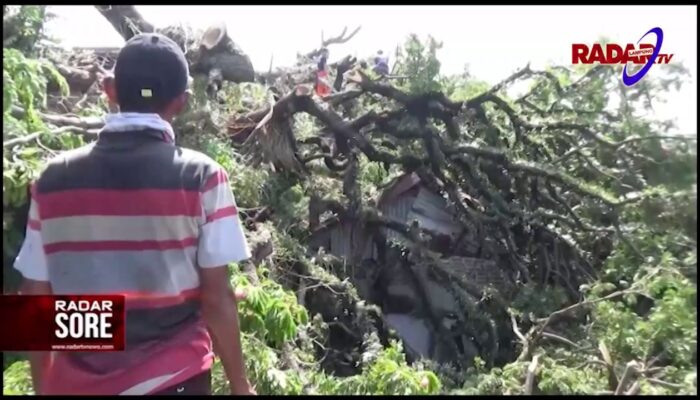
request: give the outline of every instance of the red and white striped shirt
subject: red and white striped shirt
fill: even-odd
[[[225,171],[219,164],[201,153],[176,147],[163,130],[154,129],[151,124],[148,128],[104,130],[95,143],[63,154],[50,162],[33,187],[26,238],[14,265],[26,278],[50,282],[54,294],[124,294],[127,300],[126,331],[126,350],[122,352],[78,353],[58,352],[53,354],[53,364],[43,382],[43,394],[149,394],[184,381],[210,368],[213,360],[211,340],[200,314],[198,269],[216,267],[250,258],[250,252],[238,215],[236,203]]]

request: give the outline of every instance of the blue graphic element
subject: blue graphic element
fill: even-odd
[[[623,83],[627,86],[631,86],[635,84],[644,77],[654,63],[660,51],[663,40],[663,32],[660,27],[656,27],[651,29],[640,38],[637,44],[645,37],[650,33],[656,33],[657,41],[653,52],[651,56],[648,60],[645,66],[641,69],[635,74],[631,76],[627,76],[627,64],[623,69],[622,77]]]

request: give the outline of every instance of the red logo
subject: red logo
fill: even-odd
[[[572,45],[572,64],[592,64],[596,63],[605,64],[626,64],[630,63],[639,64],[644,64],[648,63],[655,49],[654,45],[641,43],[638,47],[633,44],[627,44],[624,48],[617,44],[608,44],[604,46],[597,43],[589,47],[589,45],[578,43]],[[671,60],[674,54],[658,54],[655,64],[668,64]]]
[[[622,72],[622,81],[627,86],[631,86],[635,84],[645,76],[654,63],[661,64],[668,64],[671,60],[674,54],[661,54],[660,52],[664,36],[662,29],[659,26],[651,29],[641,37],[637,43],[638,47],[633,44],[627,44],[624,49],[619,44],[607,44],[604,49],[601,44],[595,44],[591,47],[584,44],[578,43],[572,45],[572,64],[591,64],[595,63],[604,64],[621,64],[625,65]],[[627,74],[627,67],[629,63],[644,65],[639,70],[632,75]],[[643,39],[650,34],[654,34],[656,38],[656,44],[639,43]]]
[[[2,295],[0,299],[0,314],[3,326],[12,328],[0,330],[0,350],[7,351],[108,351],[123,350],[125,342],[124,326],[125,312],[124,296],[106,295],[42,296]]]

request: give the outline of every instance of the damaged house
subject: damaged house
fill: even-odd
[[[475,326],[470,330],[470,316],[466,314],[451,286],[432,277],[428,268],[409,267],[400,249],[405,246],[410,251],[416,246],[401,233],[387,227],[373,230],[351,221],[338,221],[333,225],[311,236],[311,250],[329,253],[345,261],[347,276],[351,276],[361,297],[381,307],[385,321],[401,338],[410,357],[446,362],[459,358],[471,359],[482,351],[477,336],[483,333]],[[430,250],[441,257],[443,267],[481,290],[491,286],[500,291],[506,291],[509,285],[498,267],[497,256],[489,245],[489,241],[463,229],[463,225],[457,223],[455,213],[441,195],[430,190],[416,174],[406,174],[394,180],[378,199],[377,207],[385,219],[429,231],[434,239],[430,243]],[[479,302],[473,295],[470,301]]]

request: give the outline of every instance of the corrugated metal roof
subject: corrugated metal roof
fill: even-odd
[[[382,194],[382,199],[379,203],[379,208],[385,218],[404,224],[409,225],[415,220],[423,228],[439,233],[456,237],[462,233],[464,227],[456,222],[456,215],[448,206],[446,199],[420,184],[420,178],[415,174],[407,174],[397,179],[393,185]],[[348,222],[332,228],[328,231],[326,240],[319,238],[315,240],[314,244],[328,246],[327,252],[346,259],[348,263],[360,263],[362,259],[376,257],[376,250],[371,237],[366,230],[356,224]],[[392,229],[382,228],[382,232],[388,241],[395,241],[410,246],[402,235]],[[464,237],[459,245],[466,250],[475,251],[478,247],[475,242],[483,239],[476,237]],[[353,248],[356,257],[353,261]]]
[[[406,223],[409,214],[414,203],[415,197],[405,195],[407,196],[402,196],[395,199],[391,202],[385,203],[381,210],[385,218],[395,222]],[[386,236],[387,240],[392,240],[404,243],[405,239],[402,235],[392,229],[382,228],[382,232]]]
[[[407,350],[412,352],[419,358],[428,358],[431,356],[430,352],[431,342],[434,340],[428,326],[427,322],[421,319],[416,318],[410,315],[402,314],[386,314],[384,317],[390,327],[394,329],[402,339]]]
[[[416,173],[412,173],[410,174],[406,174],[396,179],[387,189],[383,191],[378,201],[379,208],[381,208],[388,204],[393,202],[402,195],[413,188],[420,183],[420,179]]]
[[[410,225],[415,219],[422,228],[449,235],[456,235],[460,233],[462,229],[461,225],[455,223],[455,216],[448,209],[446,200],[423,186],[419,186],[413,190],[405,191],[400,195],[391,201],[386,201],[382,206],[382,212],[386,218],[398,222],[405,224]],[[405,241],[404,237],[398,233],[390,229],[386,228],[382,230],[388,239],[401,242]]]
[[[502,271],[494,260],[466,257],[450,257],[443,260],[443,266],[453,272],[453,273],[462,277],[467,281],[479,287],[485,287],[492,284],[500,290],[507,290],[508,282],[505,278]]]
[[[407,217],[407,224],[413,220],[417,220],[420,226],[426,229],[445,234],[458,234],[463,229],[460,225],[455,223],[455,216],[451,213],[447,211],[447,203],[444,198],[435,194],[422,186],[413,204],[410,212]]]
[[[337,225],[329,230],[329,247],[328,252],[338,257],[344,258],[350,264],[361,262],[365,258],[370,258],[374,257],[374,247],[370,237],[362,227],[354,226],[355,224],[348,222],[346,223]],[[352,259],[353,255],[353,249],[355,249],[355,254],[359,259]]]

